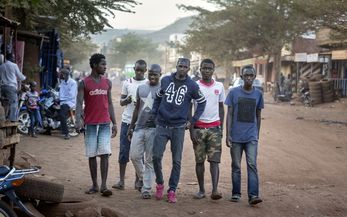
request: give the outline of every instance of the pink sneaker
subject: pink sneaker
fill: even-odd
[[[157,184],[156,187],[156,191],[155,196],[157,200],[161,200],[163,198],[163,194],[164,186],[163,184]]]
[[[169,204],[170,203],[176,203],[177,201],[175,192],[171,190],[172,191],[169,191],[167,196]]]

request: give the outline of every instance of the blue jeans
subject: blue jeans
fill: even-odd
[[[13,122],[18,120],[18,103],[17,88],[12,86],[4,85],[2,85],[0,89],[1,90],[1,94],[0,95],[8,101],[3,105],[5,109],[6,115],[6,120],[9,120]]]
[[[120,140],[120,146],[118,162],[121,164],[125,164],[128,162],[129,162],[130,142],[127,137],[127,132],[130,125],[124,122],[121,123]]]
[[[165,150],[167,142],[170,140],[171,144],[172,162],[172,166],[171,173],[169,181],[169,190],[176,191],[177,186],[179,182],[180,175],[182,154],[185,131],[185,126],[175,127],[170,127],[156,126],[156,132],[154,140],[153,149],[153,164],[156,177],[156,184],[162,184],[164,183],[162,171],[162,162],[163,154]]]
[[[31,133],[35,133],[35,126],[38,125],[41,127],[42,127],[42,124],[40,112],[38,109],[28,109],[29,114],[30,118],[30,131]]]
[[[248,190],[248,195],[249,199],[259,195],[259,185],[257,169],[257,153],[258,141],[251,141],[246,143],[232,143],[232,147],[230,150],[232,161],[232,183],[233,187],[232,192],[233,195],[241,195],[241,164],[242,154],[245,150],[247,166]]]

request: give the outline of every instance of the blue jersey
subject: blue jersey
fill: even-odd
[[[166,76],[162,78],[161,82],[161,86],[157,93],[152,112],[156,117],[157,124],[162,126],[166,126],[175,127],[184,126],[187,121],[188,116],[188,112],[190,108],[191,100],[194,99],[198,104],[197,108],[194,115],[190,121],[193,125],[197,121],[203,112],[206,104],[206,101],[204,96],[201,92],[196,82],[192,80],[189,76],[184,80],[179,80],[175,78],[176,73],[172,73],[170,76]]]
[[[236,142],[243,143],[251,141],[258,141],[258,130],[257,125],[256,110],[264,108],[263,96],[261,91],[253,87],[253,90],[249,92],[244,90],[243,87],[237,87],[232,89],[231,89],[225,101],[225,104],[233,108],[232,121],[231,128],[229,134],[231,136],[232,142]]]

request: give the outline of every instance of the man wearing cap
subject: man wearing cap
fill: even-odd
[[[157,64],[152,64],[149,69],[148,74],[148,81],[137,88],[136,95],[136,103],[131,122],[127,134],[131,141],[130,154],[130,158],[134,165],[138,179],[144,183],[141,190],[143,200],[144,199],[151,199],[151,187],[153,183],[154,172],[153,167],[152,156],[153,143],[155,132],[155,127],[156,127],[153,116],[151,112],[156,93],[160,86],[159,80],[161,75],[161,67]]]
[[[241,75],[245,85],[231,89],[224,103],[228,106],[226,125],[226,145],[230,148],[230,152],[232,160],[232,191],[231,202],[238,202],[241,198],[241,164],[242,152],[244,151],[246,155],[248,183],[248,201],[250,205],[254,205],[263,202],[259,196],[259,184],[256,161],[261,118],[261,111],[264,107],[264,104],[262,92],[253,87],[253,82],[256,76],[255,70],[252,65],[242,68]]]

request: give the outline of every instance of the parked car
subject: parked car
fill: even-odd
[[[243,86],[244,82],[242,79],[243,78],[236,78],[234,82],[230,87],[229,85],[229,90],[236,87],[241,86]],[[253,82],[253,86],[258,89],[262,91],[263,93],[263,82],[261,80],[257,79],[256,78]]]

